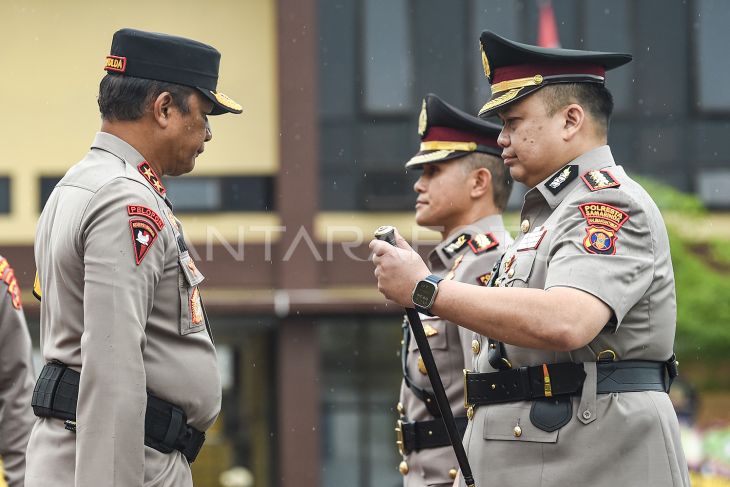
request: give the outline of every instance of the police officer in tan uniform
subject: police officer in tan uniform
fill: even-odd
[[[31,341],[22,308],[21,292],[13,269],[5,258],[0,255],[0,486],[20,487],[24,485],[26,447],[34,419],[30,405],[35,375],[33,370]]]
[[[454,280],[475,285],[487,285],[495,261],[512,239],[504,227],[501,215],[508,201],[511,189],[511,179],[499,156],[501,151],[497,144],[500,127],[456,109],[432,93],[424,98],[419,119],[420,151],[406,163],[406,169],[419,169],[423,172],[413,187],[416,194],[416,221],[419,225],[436,229],[442,234],[443,239],[428,256],[428,264],[432,273],[446,280]],[[400,417],[396,425],[398,446],[404,457],[398,469],[404,476],[404,485],[408,487],[452,485],[458,466],[426,373],[424,364],[406,321],[403,325],[404,333],[402,356],[404,378],[397,408]],[[436,316],[422,315],[422,322],[461,433],[466,429],[467,420],[463,407],[463,369],[471,364],[471,358],[477,349],[472,346],[472,333]]]
[[[618,485],[689,486],[687,467],[680,441],[677,418],[666,393],[676,372],[673,345],[676,323],[675,289],[668,237],[660,212],[647,193],[614,161],[606,141],[613,100],[604,85],[606,71],[631,61],[630,55],[542,48],[512,42],[487,31],[481,35],[485,72],[491,84],[492,98],[481,110],[482,117],[497,114],[504,123],[499,139],[504,161],[514,178],[531,188],[525,196],[521,217],[521,233],[503,256],[486,289],[449,281],[436,286],[432,312],[472,330],[480,348],[466,377],[465,404],[470,421],[463,439],[477,486],[548,487],[583,485],[610,487]],[[397,248],[373,241],[379,288],[389,298],[403,305],[411,304],[410,290],[430,272],[401,238]]]
[[[204,278],[188,252],[184,235],[160,176],[189,173],[212,135],[207,117],[228,112],[241,113],[241,107],[216,90],[220,53],[210,46],[189,39],[123,28],[114,35],[98,97],[103,124],[85,157],[68,171],[53,191],[41,215],[35,245],[41,307],[41,349],[46,364],[33,392],[33,409],[38,418],[32,431],[27,458],[26,487],[142,487],[192,487],[190,465],[204,442],[204,431],[213,423],[220,409],[221,390],[215,350],[199,287]]]

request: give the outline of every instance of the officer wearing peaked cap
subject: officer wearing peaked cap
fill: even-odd
[[[495,262],[512,239],[504,227],[501,214],[505,207],[511,190],[511,179],[499,156],[501,150],[497,144],[500,127],[452,107],[435,95],[429,94],[424,99],[419,119],[420,151],[406,163],[406,168],[423,171],[414,186],[416,194],[416,221],[419,225],[434,228],[442,234],[443,239],[427,257],[429,269],[437,279],[453,280],[474,285],[485,285]],[[404,476],[404,486],[413,487],[452,485],[458,465],[433,394],[415,339],[411,337],[408,322],[403,322],[402,368],[404,376],[397,410],[400,415],[396,425],[397,445],[403,456],[399,469]],[[422,322],[458,426],[462,434],[468,422],[463,407],[463,371],[474,355],[471,332],[437,316],[422,314]]]
[[[20,487],[24,485],[26,447],[34,419],[32,412],[29,408],[35,375],[33,370],[31,340],[22,307],[21,291],[14,271],[8,260],[0,255],[0,485],[10,487]]]
[[[463,438],[477,486],[506,485],[513,487],[584,485],[611,487],[616,485],[689,486],[689,480],[676,417],[667,393],[678,367],[672,351],[676,322],[676,302],[669,242],[661,214],[647,193],[614,161],[606,140],[613,101],[604,85],[606,72],[632,60],[630,55],[540,48],[512,42],[488,31],[481,35],[482,59],[493,97],[481,110],[481,116],[498,115],[504,124],[498,140],[504,161],[514,179],[528,185],[521,214],[520,234],[506,251],[486,288],[445,281],[436,288],[431,312],[474,331],[473,339],[480,346],[465,377],[465,406],[470,420]],[[410,304],[409,290],[428,274],[428,267],[414,265],[412,251],[401,238],[397,248],[372,241],[380,288],[387,297],[404,305]]]
[[[35,253],[38,273],[36,291],[41,300],[41,347],[45,365],[36,384],[31,405],[37,417],[28,447],[26,487],[99,487],[191,487],[190,463],[195,459],[220,408],[221,392],[215,349],[199,286],[204,278],[188,251],[181,224],[174,216],[161,176],[189,173],[212,135],[209,115],[241,112],[241,106],[217,90],[220,52],[208,45],[185,38],[124,28],[115,33],[97,98],[103,123],[85,157],[68,171],[49,197],[38,223]]]

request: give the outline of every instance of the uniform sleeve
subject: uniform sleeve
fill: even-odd
[[[654,250],[652,244],[651,228],[647,220],[647,215],[640,205],[624,191],[611,188],[588,194],[568,204],[554,230],[550,245],[550,254],[545,289],[553,287],[569,287],[582,290],[599,298],[613,310],[617,328],[628,312],[640,299],[651,284],[654,264]]]
[[[14,306],[5,283],[0,283],[0,456],[4,462],[5,478],[9,487],[20,487],[24,486],[26,446],[35,417],[32,412],[31,401],[34,384],[34,375],[32,359],[31,341],[25,319],[21,308]]]
[[[156,286],[160,279],[164,263],[164,242],[150,221],[128,215],[128,205],[155,205],[146,188],[133,181],[117,178],[95,193],[85,213],[79,231],[79,247],[83,253],[84,271],[84,329],[81,339],[81,374],[77,412],[76,459],[76,487],[142,487],[144,474],[144,423],[146,408],[146,379],[143,358],[147,317],[151,311]]]

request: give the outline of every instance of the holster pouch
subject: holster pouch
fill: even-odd
[[[541,398],[533,400],[530,412],[530,420],[534,426],[546,432],[552,432],[559,429],[570,421],[572,414],[572,398],[567,394],[562,396]]]

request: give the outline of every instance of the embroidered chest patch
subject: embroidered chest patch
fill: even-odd
[[[594,170],[596,171],[591,171],[583,175],[582,178],[585,183],[591,191],[597,191],[602,189],[619,187],[620,183],[613,177],[609,171],[605,170]]]
[[[454,239],[453,241],[443,248],[443,252],[450,258],[465,248],[471,238],[471,234],[463,233]]]
[[[489,232],[484,233],[475,235],[472,239],[469,240],[468,244],[472,251],[476,254],[480,254],[496,247],[499,245],[499,241],[495,238],[493,234]]]
[[[556,195],[578,176],[578,165],[569,165],[566,166],[553,176],[549,181],[545,183],[545,187],[554,195]]]
[[[138,165],[138,170],[142,175],[152,186],[155,190],[160,196],[164,197],[166,193],[166,190],[159,177],[156,173],[152,168],[148,162],[144,161]]]
[[[623,211],[610,205],[592,202],[579,205],[579,209],[589,226],[586,229],[586,235],[583,240],[583,246],[590,253],[604,255],[614,255],[616,252],[617,231],[629,220],[629,215]]]
[[[142,261],[157,237],[157,232],[147,221],[139,219],[134,219],[129,222],[132,235],[132,240],[136,264],[140,265]]]

